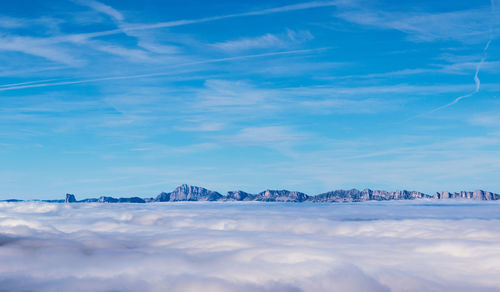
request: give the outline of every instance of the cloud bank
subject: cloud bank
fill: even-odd
[[[419,202],[379,202],[356,204],[307,204],[211,203],[189,203],[136,205],[132,204],[82,204],[0,203],[0,291],[274,291],[491,291],[499,289],[500,231],[498,203],[452,201],[443,203],[423,201]]]

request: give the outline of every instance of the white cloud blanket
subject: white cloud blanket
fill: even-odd
[[[352,204],[211,203],[100,204],[0,203],[0,291],[294,291],[500,291],[500,204],[496,202],[459,202],[412,201],[408,202],[375,202]]]

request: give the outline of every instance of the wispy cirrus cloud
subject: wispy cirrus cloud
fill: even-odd
[[[16,52],[21,52],[26,54],[44,58],[51,61],[77,67],[82,65],[86,62],[82,59],[74,56],[69,48],[64,46],[56,46],[46,41],[42,38],[27,37],[21,36],[0,36],[0,50]]]
[[[152,62],[157,60],[146,51],[142,49],[138,48],[129,48],[112,44],[94,41],[93,40],[91,46],[96,50],[100,51],[126,59],[132,62]]]
[[[339,113],[343,114],[356,113],[360,114],[365,113],[378,113],[394,109],[397,105],[393,102],[385,101],[380,99],[374,98],[353,99],[341,98],[323,99],[307,100],[300,102],[299,105],[314,112],[321,113]],[[401,100],[398,104],[400,106],[405,102]]]
[[[391,29],[398,30],[408,35],[409,40],[418,41],[457,40],[463,42],[478,42],[486,40],[489,36],[489,31],[490,23],[494,23],[495,27],[499,24],[498,17],[488,8],[482,9],[477,9],[437,13],[401,12],[386,12],[374,10],[358,10],[342,12],[337,14],[338,17],[347,21],[362,25],[370,26],[382,29]]]
[[[201,120],[200,121],[194,120],[190,120],[188,119],[185,126],[177,126],[173,128],[180,131],[197,132],[214,132],[218,131],[223,130],[226,126],[224,122],[218,122],[214,121],[208,122]]]
[[[125,75],[108,76],[104,77],[84,79],[52,82],[42,82],[34,84],[17,85],[15,86],[0,88],[0,91],[6,91],[23,89],[28,88],[48,87],[57,86],[62,86],[75,84],[90,83],[112,80],[119,80],[134,79],[150,77],[155,77],[173,75],[182,73],[178,68],[207,64],[227,62],[263,58],[275,56],[293,55],[300,54],[307,54],[321,52],[326,50],[329,48],[320,48],[316,49],[311,49],[293,50],[256,54],[218,58],[194,61],[190,60],[182,63],[172,65],[167,71],[149,73]],[[130,51],[125,49],[126,55],[129,55]],[[131,52],[137,52],[136,50]]]
[[[0,28],[8,28],[6,29],[19,28],[25,26],[25,21],[21,19],[12,17],[4,16],[0,16]]]
[[[228,52],[237,52],[256,49],[265,49],[269,48],[276,49],[280,49],[284,48],[307,41],[313,38],[312,34],[307,31],[298,31],[288,30],[286,34],[278,35],[268,33],[264,35],[252,38],[244,38],[212,44],[213,47],[220,50]]]
[[[214,21],[233,18],[264,15],[309,9],[325,7],[334,7],[340,5],[344,5],[350,1],[313,1],[309,2],[288,5],[265,9],[229,14],[218,16],[207,17],[196,19],[177,20],[173,21],[161,22],[150,24],[131,24],[123,23],[119,28],[110,30],[95,32],[84,33],[63,35],[51,38],[51,43],[66,42],[81,42],[91,38],[93,38],[114,35],[123,33],[128,34],[134,31],[138,31],[165,28],[183,26],[187,25]],[[87,4],[87,5],[97,10],[113,17],[118,20],[123,17],[117,16],[118,11],[115,10],[108,6],[96,1],[85,2],[94,4]]]
[[[488,112],[481,114],[477,114],[469,118],[468,120],[470,124],[477,126],[489,127],[496,128],[500,129],[500,117],[498,117],[495,113],[489,112]]]
[[[87,6],[92,9],[96,11],[104,14],[107,15],[117,21],[122,21],[125,19],[122,13],[119,11],[110,6],[98,1],[92,0],[73,0],[77,3],[81,5]]]
[[[162,28],[173,27],[237,17],[254,16],[322,7],[333,6],[337,5],[337,2],[329,1],[321,1],[302,3],[260,10],[189,20],[181,20],[151,24],[130,24],[126,22],[124,16],[117,10],[110,6],[94,0],[82,1],[84,0],[75,2],[89,7],[98,12],[109,16],[117,22],[118,28],[106,31],[85,33],[69,34],[60,34],[42,37],[11,35],[4,36],[2,42],[4,46],[0,46],[0,50],[4,50],[24,53],[30,55],[39,56],[49,60],[74,66],[80,65],[83,61],[64,53],[64,47],[59,44],[71,44],[81,46],[85,46],[90,49],[120,55],[128,58],[136,56],[136,61],[144,60],[145,52],[140,52],[140,49],[125,48],[115,44],[111,45],[94,45],[99,42],[89,42],[94,38],[119,34],[123,33],[140,39],[139,45],[156,53],[179,53],[178,49],[171,45],[165,45],[159,44],[151,40],[142,40],[142,36],[136,32],[141,31]],[[3,21],[6,26],[12,26],[27,25],[21,19],[7,18]],[[289,40],[298,39],[301,33],[289,32],[288,35]]]
[[[226,108],[230,108],[254,106],[260,104],[267,104],[273,96],[273,92],[268,90],[256,88],[250,84],[242,81],[212,80],[207,80],[205,83],[205,89],[199,90],[196,106],[205,109],[222,110]]]
[[[161,22],[152,24],[130,25],[124,26],[123,29],[125,31],[154,29],[172,27],[208,22],[226,19],[243,17],[264,15],[309,9],[327,7],[334,7],[340,5],[345,5],[349,3],[349,1],[342,0],[340,1],[314,1],[294,4],[259,10],[215,16],[196,19],[181,20],[165,22]],[[114,34],[122,32],[121,30],[109,30],[111,31],[106,31],[88,34],[87,36],[92,37]]]
[[[241,129],[234,135],[229,136],[223,139],[228,142],[243,145],[254,145],[278,147],[293,143],[299,143],[310,137],[310,134],[302,133],[295,130],[290,127],[284,126],[263,126],[259,127],[249,127]]]

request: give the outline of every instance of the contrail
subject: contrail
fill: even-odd
[[[116,80],[133,79],[149,77],[164,76],[173,74],[177,74],[180,72],[174,71],[167,72],[147,73],[143,74],[114,76],[98,78],[77,80],[56,82],[36,83],[39,81],[23,82],[25,83],[14,84],[8,87],[0,87],[0,91],[20,90],[20,89],[67,85],[97,82],[103,81]],[[309,49],[285,51],[276,52],[232,57],[204,60],[180,64],[173,67],[182,67],[195,65],[215,63],[256,58],[271,56],[295,54],[299,54],[322,51],[330,48],[326,47],[325,48]]]
[[[461,100],[472,96],[478,91],[475,91],[470,93],[456,98],[456,99],[449,103],[434,109],[428,112],[429,113],[433,113],[448,107],[453,105],[459,102]]]
[[[483,65],[486,59],[488,49],[492,40],[490,39],[487,43],[483,50],[483,55],[480,61],[476,66],[476,69],[474,77],[475,86],[475,90],[472,92],[468,94],[461,96],[457,97],[456,99],[449,103],[434,109],[429,112],[429,113],[433,113],[453,105],[457,103],[463,99],[470,97],[476,94],[480,89],[480,80],[478,76],[482,65]]]
[[[479,92],[481,83],[479,77],[480,70],[482,66],[486,60],[487,56],[487,51],[492,41],[493,37],[493,29],[490,21],[489,32],[489,39],[484,48],[483,49],[482,56],[479,63],[477,64],[474,76],[475,88],[473,92],[457,97],[453,101],[449,103],[434,109],[427,113],[433,113],[451,106],[457,103],[463,99],[471,97]],[[492,17],[496,16],[495,15],[495,5],[494,0],[490,0]]]
[[[474,76],[475,86],[476,84],[475,91],[476,92],[478,92],[480,88],[480,80],[478,77],[479,72],[481,67],[485,61],[487,56],[487,51],[489,47],[492,40],[490,39],[483,50],[483,55],[480,61],[476,67],[476,71]]]
[[[270,14],[301,10],[325,7],[336,6],[342,2],[336,1],[313,1],[311,2],[306,2],[288,5],[265,9],[238,13],[207,17],[195,19],[186,19],[148,24],[130,25],[123,25],[119,28],[105,31],[67,35],[53,37],[46,41],[50,43],[70,42],[74,42],[78,43],[87,39],[118,34],[121,33],[126,33],[130,31],[134,31],[155,29],[182,26],[192,24],[202,23],[226,19],[250,16],[266,15]]]
[[[0,88],[9,87],[19,86],[31,84],[36,83],[44,83],[52,81],[55,81],[59,79],[44,79],[46,80],[41,80],[31,81],[19,83],[4,84],[0,85]]]
[[[424,115],[436,112],[454,105],[464,99],[471,97],[479,92],[481,83],[479,77],[480,70],[482,66],[486,60],[487,56],[487,51],[492,41],[493,37],[493,32],[492,25],[490,22],[489,33],[489,39],[482,51],[482,56],[479,62],[476,66],[474,77],[475,86],[474,91],[456,98],[451,102],[424,113],[419,114],[406,120],[407,121],[412,120],[418,117],[424,116]],[[494,0],[490,0],[491,6],[492,18],[495,14],[495,5]]]

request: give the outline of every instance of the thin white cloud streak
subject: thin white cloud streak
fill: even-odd
[[[170,75],[180,73],[177,71],[170,71],[168,72],[164,72],[140,74],[132,75],[114,76],[99,78],[88,79],[68,81],[33,84],[22,85],[0,88],[0,91],[20,90],[20,89],[44,87],[70,85],[75,84],[99,82],[103,81],[131,79],[151,77],[156,77]],[[178,65],[173,67],[180,67],[196,65],[215,63],[249,59],[283,55],[299,54],[303,54],[327,50],[329,48],[319,48],[317,49],[312,49],[296,50],[276,52],[268,53],[239,56],[205,60],[190,62]]]
[[[137,25],[123,24],[117,29],[98,32],[67,35],[49,38],[51,43],[66,42],[80,42],[87,39],[124,33],[135,31],[156,29],[182,26],[192,24],[202,23],[226,19],[250,16],[255,16],[294,11],[316,8],[336,6],[340,4],[344,4],[347,1],[311,1],[313,2],[308,2],[282,6],[278,7],[254,11],[230,14],[218,16],[207,17],[196,19],[178,20],[174,21],[162,22],[151,24],[143,24]]]
[[[489,38],[493,31],[487,32],[486,27],[498,24],[498,17],[493,13],[489,16],[486,9],[476,9],[435,13],[396,12],[374,11],[364,9],[358,10],[342,12],[337,15],[340,18],[353,23],[384,29],[392,29],[400,31],[406,34],[410,40],[420,42],[428,42],[440,40],[455,40],[466,43],[477,43]]]
[[[405,77],[414,75],[431,74],[456,74],[463,75],[477,68],[478,62],[473,60],[477,60],[477,56],[472,55],[470,56],[443,56],[442,59],[451,63],[447,64],[436,64],[428,68],[414,68],[378,73],[354,75],[321,77],[318,79],[325,80],[350,79],[368,79],[375,78],[398,77]],[[496,73],[500,67],[500,62],[494,61],[486,62],[486,59],[481,66],[481,71],[485,71],[485,70]],[[465,59],[465,61],[459,59]]]
[[[0,89],[2,87],[12,87],[26,85],[37,83],[44,83],[53,81],[57,81],[59,79],[46,79],[44,80],[40,80],[32,81],[17,83],[4,84],[0,85]]]
[[[223,51],[230,52],[236,52],[256,49],[271,48],[281,48],[288,47],[292,45],[297,44],[304,42],[313,38],[312,34],[307,31],[299,31],[287,30],[287,34],[280,35],[270,34],[270,33],[256,37],[250,38],[243,38],[212,44],[212,47]]]
[[[500,130],[500,117],[494,113],[490,113],[488,114],[484,114],[476,115],[467,120],[471,125],[487,127],[499,128]]]
[[[253,38],[244,38],[236,40],[217,43],[213,44],[212,46],[218,49],[225,51],[236,51],[258,49],[262,48],[277,47],[282,47],[286,46],[284,40],[277,36],[273,34],[267,34]]]
[[[394,71],[379,73],[375,73],[355,75],[338,76],[322,77],[321,79],[327,80],[331,79],[335,80],[336,79],[354,79],[358,78],[363,79],[375,78],[392,77],[402,76],[415,75],[423,74],[431,72],[435,72],[439,70],[436,69],[418,68],[414,69],[406,69]]]
[[[35,68],[31,67],[30,69],[7,70],[5,70],[2,72],[0,72],[0,76],[2,77],[6,76],[13,77],[25,77],[28,75],[32,76],[30,75],[36,74],[42,72],[50,71],[63,70],[69,68],[65,66],[53,66],[49,67],[41,67]]]
[[[480,70],[486,59],[487,55],[487,51],[490,45],[492,40],[490,39],[485,46],[483,50],[483,54],[481,59],[476,68],[476,71],[474,76],[475,86],[475,92],[479,92],[480,88],[480,80],[478,77]]]
[[[24,26],[25,25],[24,21],[21,20],[17,18],[13,18],[4,16],[1,16],[0,19],[0,27],[5,28],[11,29],[14,28],[19,28]]]
[[[103,13],[118,21],[122,21],[124,20],[124,16],[118,11],[112,7],[110,6],[97,1],[91,0],[76,0],[75,2],[82,5],[87,6],[93,9],[98,12]]]
[[[82,204],[0,203],[0,287],[8,291],[223,291],[489,291],[499,289],[500,233],[498,203],[466,203],[457,201],[441,202],[440,208],[429,201],[404,202],[312,205],[308,204],[209,203],[147,204]]]
[[[287,144],[299,142],[311,137],[311,135],[298,132],[289,127],[281,126],[264,126],[260,127],[250,127],[244,128],[234,135],[220,139],[226,142],[244,145],[276,146],[281,147]]]
[[[53,61],[76,67],[81,66],[84,62],[71,54],[68,48],[53,46],[48,39],[18,36],[0,37],[0,50],[6,51],[21,52],[30,55],[41,57]]]
[[[428,112],[428,114],[437,112],[444,109],[456,104],[463,99],[468,98],[474,95],[477,91],[474,91],[474,92],[464,95],[460,96],[456,98],[451,102],[442,106],[436,108]],[[418,116],[422,116],[424,115],[420,115]]]

